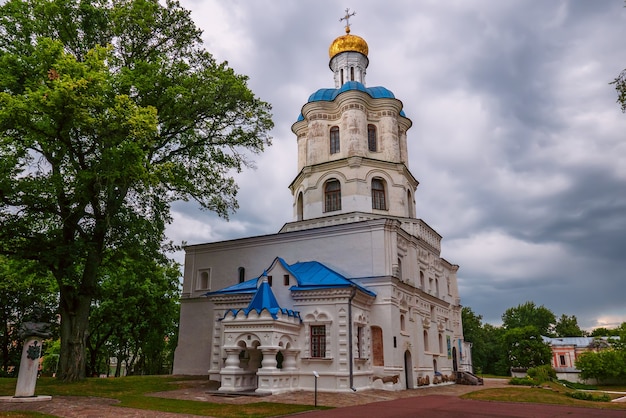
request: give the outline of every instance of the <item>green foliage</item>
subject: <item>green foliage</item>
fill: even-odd
[[[49,342],[43,356],[42,367],[42,374],[48,376],[53,376],[57,371],[59,358],[60,354],[61,345],[59,339]]]
[[[585,379],[594,378],[599,381],[612,380],[622,381],[626,382],[626,350],[608,348],[598,351],[589,351],[581,354],[576,360],[575,364],[577,369],[581,370],[581,378]]]
[[[590,401],[599,402],[610,402],[611,398],[607,394],[595,395],[588,392],[584,392],[577,391],[573,392],[566,392],[565,395],[575,399]]]
[[[560,318],[558,319],[554,328],[554,332],[556,337],[582,337],[586,335],[586,332],[580,328],[577,322],[577,319],[575,315],[569,316],[562,314]]]
[[[464,339],[472,343],[472,359],[475,371],[483,373],[505,376],[508,375],[508,368],[505,363],[500,341],[502,329],[488,324],[482,324],[482,316],[474,313],[470,307],[462,307],[462,322],[464,335]]]
[[[524,327],[507,329],[502,337],[503,349],[506,353],[507,363],[509,367],[514,367],[529,368],[549,364],[552,355],[550,347],[542,340],[541,335],[537,328],[533,326],[526,326]]]
[[[108,260],[99,295],[94,302],[92,308],[88,346],[90,360],[88,366],[89,375],[109,374],[108,361],[111,357],[117,358],[119,364],[124,363],[129,374],[160,374],[169,372],[175,346],[178,325],[179,309],[178,301],[179,297],[180,271],[179,266],[164,259],[159,261],[145,255],[136,249],[122,258]],[[117,377],[120,373],[119,366],[114,372]]]
[[[533,379],[527,376],[522,378],[518,377],[514,377],[510,379],[509,380],[509,384],[513,385],[522,386],[536,386],[538,383]]]
[[[9,368],[18,368],[20,360],[23,342],[18,333],[21,323],[27,320],[34,313],[34,309],[38,309],[38,314],[43,315],[41,320],[52,324],[56,323],[55,313],[58,300],[56,283],[52,277],[40,268],[36,263],[12,258],[0,255],[0,342],[1,360],[0,369],[7,375]],[[53,332],[57,333],[57,328],[53,326]]]
[[[556,380],[557,377],[556,372],[551,365],[548,364],[544,365],[535,367],[531,367],[527,372],[528,376],[538,383],[543,383],[549,381]]]
[[[218,63],[202,47],[200,33],[186,11],[175,1],[158,2],[150,0],[85,2],[76,0],[10,0],[0,5],[0,196],[0,252],[27,260],[35,260],[54,276],[60,290],[61,344],[60,376],[67,381],[84,377],[88,316],[92,301],[99,296],[104,264],[111,253],[142,246],[154,253],[164,240],[165,227],[170,220],[170,204],[177,200],[192,200],[224,217],[236,209],[237,187],[231,175],[249,165],[248,155],[261,152],[270,141],[268,133],[272,126],[270,105],[256,98],[247,86],[247,77],[237,74],[224,63]]]
[[[556,320],[554,313],[542,305],[538,307],[532,302],[527,302],[516,307],[507,309],[502,316],[503,328],[510,330],[514,328],[522,328],[530,326],[535,327],[540,335],[551,336]]]

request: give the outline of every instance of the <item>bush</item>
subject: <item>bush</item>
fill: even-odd
[[[571,389],[584,390],[596,390],[598,386],[584,384],[582,383],[572,382],[565,380],[559,380],[559,383]]]
[[[556,380],[556,371],[549,365],[543,365],[541,366],[533,367],[527,370],[528,376],[540,384],[547,381]]]
[[[575,391],[577,392],[567,392],[566,395],[573,398],[581,400],[591,401],[598,402],[610,402],[610,398],[607,394],[595,395],[591,394],[593,393]]]
[[[521,378],[517,377],[514,377],[509,380],[509,384],[514,385],[531,386],[535,386],[539,383],[538,382],[528,377]]]

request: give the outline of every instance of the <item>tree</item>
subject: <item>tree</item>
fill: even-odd
[[[260,152],[270,143],[268,133],[272,126],[270,106],[256,98],[246,85],[247,78],[236,74],[224,63],[218,63],[202,48],[200,33],[188,14],[176,1],[138,0],[9,0],[0,7],[0,154],[0,252],[25,259],[36,260],[53,275],[60,289],[61,349],[58,377],[69,382],[85,377],[85,350],[91,302],[98,293],[105,254],[121,247],[159,246],[163,241],[165,225],[170,221],[170,205],[173,201],[193,199],[202,207],[225,217],[237,208],[235,183],[232,174],[248,165],[249,154]]]
[[[503,336],[503,347],[506,353],[507,362],[509,367],[514,367],[529,368],[549,364],[552,354],[551,349],[548,344],[544,343],[541,334],[535,326],[530,325],[523,327],[519,327],[506,330]]]
[[[503,327],[508,330],[515,328],[522,328],[528,326],[534,326],[542,336],[551,336],[556,320],[554,313],[542,305],[538,307],[532,302],[527,302],[516,307],[507,309],[503,315],[502,315]]]
[[[502,349],[501,339],[503,332],[502,328],[486,323],[482,324],[482,316],[475,314],[470,307],[463,307],[461,312],[462,314],[463,334],[465,340],[472,343],[472,361],[475,371],[483,373],[501,375],[508,375],[508,369]]]
[[[577,319],[575,315],[569,316],[562,314],[560,318],[556,322],[554,330],[556,337],[582,337],[586,335],[586,332],[580,328],[577,322]]]
[[[108,262],[99,295],[94,301],[90,321],[90,331],[87,343],[89,358],[88,370],[91,375],[107,372],[104,367],[111,356],[118,359],[116,373],[119,377],[121,363],[125,363],[127,371],[135,370],[136,373],[157,374],[166,372],[173,358],[170,341],[175,342],[179,316],[179,300],[180,273],[179,266],[165,259],[156,259],[144,253],[139,249],[133,249],[129,253]]]
[[[0,319],[1,369],[4,373],[8,372],[9,366],[19,367],[23,341],[18,335],[19,325],[31,316],[35,308],[44,315],[43,320],[55,324],[54,315],[58,304],[56,283],[53,278],[34,263],[11,259],[0,255]]]

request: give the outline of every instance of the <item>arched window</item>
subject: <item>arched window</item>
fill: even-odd
[[[330,130],[330,154],[340,153],[340,142],[339,127],[335,126],[333,126]]]
[[[400,327],[401,331],[405,331],[405,316],[406,315],[402,314],[400,316]]]
[[[420,285],[422,290],[425,290],[425,279],[423,271],[420,271]]]
[[[298,195],[297,202],[297,220],[299,221],[303,220],[303,195],[301,191]]]
[[[408,215],[409,217],[414,218],[415,216],[415,210],[414,203],[411,192],[410,190],[407,190],[407,199]]]
[[[351,75],[350,73],[351,77],[351,81],[354,81],[354,67],[351,67],[350,69]]]
[[[372,203],[372,208],[380,210],[386,210],[385,191],[385,184],[383,180],[379,178],[374,178],[371,183]]]
[[[243,267],[239,267],[238,269],[239,279],[239,283],[243,283],[245,280],[245,268]]]
[[[370,152],[376,152],[377,150],[377,135],[376,126],[371,124],[368,124],[368,148]]]
[[[340,71],[341,85],[345,84],[344,83],[344,69],[341,69]]]
[[[429,352],[430,351],[429,348],[428,333],[429,332],[425,330],[423,331],[424,345],[424,350],[425,352]]]
[[[341,210],[341,186],[338,180],[333,179],[326,182],[324,189],[324,203],[325,201],[324,211],[327,212]]]
[[[439,347],[439,353],[443,353],[444,352],[443,337],[441,333],[440,332],[438,337]]]

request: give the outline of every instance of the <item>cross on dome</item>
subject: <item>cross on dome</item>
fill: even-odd
[[[356,12],[354,12],[350,13],[350,9],[346,7],[345,12],[345,16],[339,19],[340,22],[344,20],[346,21],[346,24],[345,29],[346,33],[350,33],[350,25],[349,21],[350,17],[355,16],[356,14]]]

